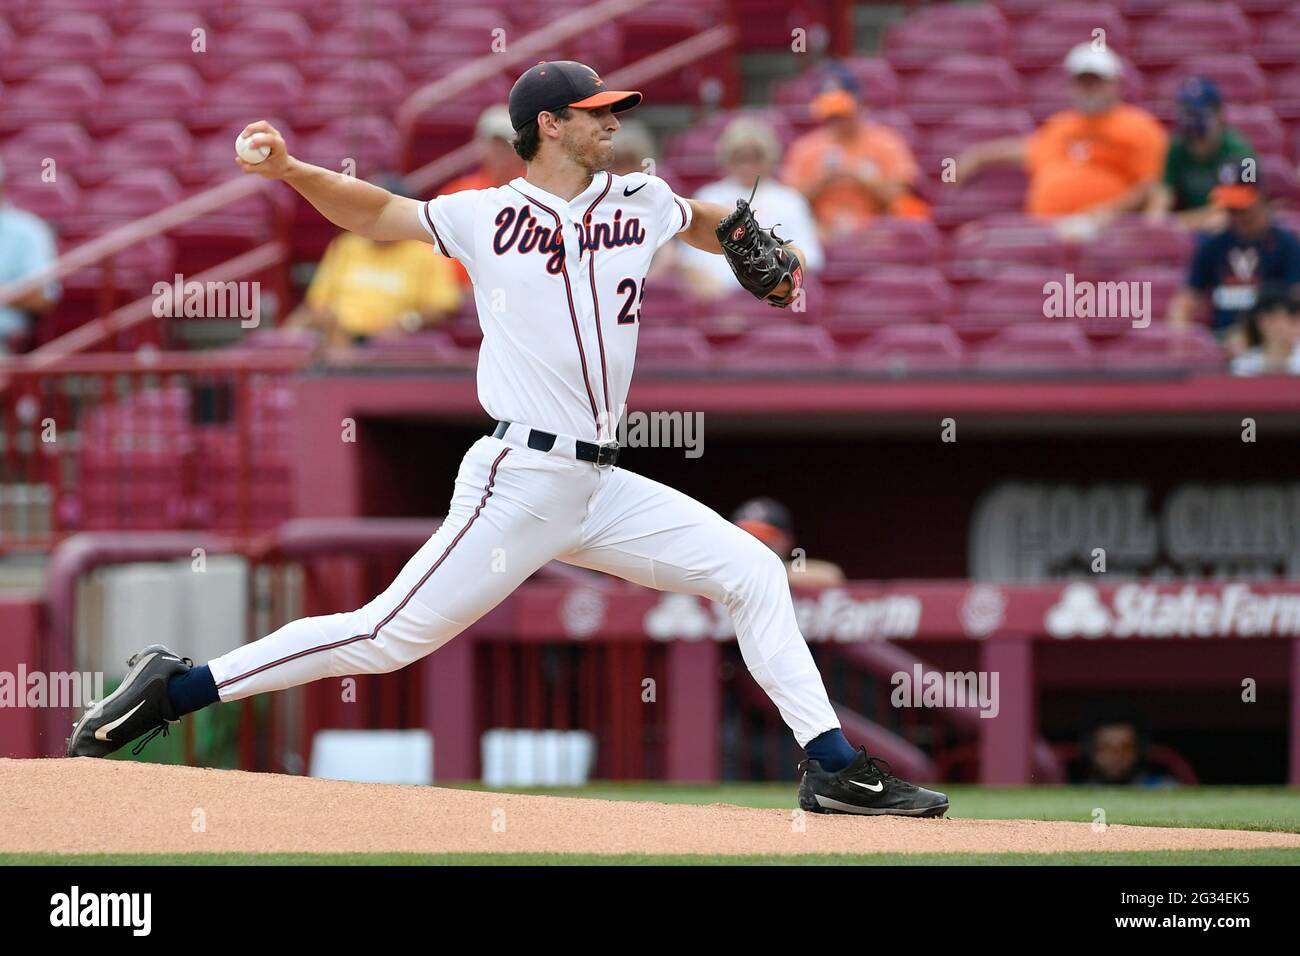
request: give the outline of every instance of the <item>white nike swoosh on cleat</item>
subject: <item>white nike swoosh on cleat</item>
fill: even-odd
[[[142,707],[145,702],[142,700],[129,712],[120,718],[104,725],[97,729],[95,733],[95,738],[103,742],[109,742],[108,733],[115,729],[127,720],[137,711]]]
[[[883,782],[877,782],[875,785],[862,783],[857,781],[849,781],[850,783],[874,792],[881,792],[883,789]]]

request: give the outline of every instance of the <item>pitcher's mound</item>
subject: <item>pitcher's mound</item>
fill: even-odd
[[[1086,822],[872,818],[794,814],[793,810],[739,808],[727,805],[697,806],[517,795],[426,787],[346,783],[305,778],[80,758],[36,760],[0,759],[0,852],[83,853],[236,852],[494,852],[694,854],[708,855],[919,852],[1043,852],[1300,847],[1300,834],[1113,825],[1098,833]]]

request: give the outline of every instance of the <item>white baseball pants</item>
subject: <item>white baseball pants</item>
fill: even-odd
[[[810,652],[797,625],[785,567],[781,559],[758,540],[689,496],[645,477],[617,468],[600,468],[558,453],[574,441],[561,436],[550,453],[526,447],[527,428],[513,424],[504,438],[482,437],[469,449],[460,466],[448,517],[383,593],[356,611],[300,619],[208,663],[223,702],[325,678],[395,671],[440,648],[500,602],[542,565],[552,559],[602,571],[650,588],[694,594],[723,603],[732,616],[742,656],[753,677],[774,702],[800,745],[839,725]]]

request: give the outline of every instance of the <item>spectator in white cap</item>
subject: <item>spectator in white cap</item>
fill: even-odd
[[[51,266],[57,257],[56,246],[52,231],[44,221],[32,213],[17,208],[7,201],[4,194],[5,168],[0,160],[0,288],[19,282]],[[12,302],[0,305],[0,356],[26,345],[36,319],[51,308],[58,300],[60,289],[57,283],[49,283],[29,291]]]
[[[719,165],[725,173],[724,178],[702,187],[695,196],[697,200],[733,206],[738,198],[748,198],[758,182],[752,205],[760,221],[775,223],[781,238],[790,240],[804,252],[806,270],[814,273],[820,270],[824,259],[812,210],[801,192],[783,183],[773,174],[781,158],[781,146],[774,130],[764,121],[740,116],[726,127],[720,139],[717,152]],[[714,298],[734,291],[735,280],[724,258],[702,252],[679,242],[679,264],[692,290],[702,298]]]
[[[1091,40],[1073,47],[1063,63],[1071,78],[1072,107],[1050,116],[1034,133],[980,144],[964,152],[957,160],[958,185],[968,182],[984,169],[999,164],[1023,166],[1030,180],[1024,203],[1028,214],[1065,217],[1082,215],[1097,225],[1118,214],[1141,209],[1162,173],[1168,138],[1160,123],[1144,109],[1122,102],[1122,61],[1109,49]]]

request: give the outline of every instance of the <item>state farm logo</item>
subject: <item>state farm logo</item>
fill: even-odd
[[[1109,607],[1096,587],[1090,584],[1076,583],[1065,587],[1057,603],[1045,613],[1044,628],[1053,638],[1146,637],[1283,637],[1300,635],[1300,593],[1258,594],[1245,584],[1225,585],[1221,590],[1201,592],[1195,585],[1186,585],[1177,591],[1162,593],[1155,585],[1127,584],[1117,588]]]
[[[808,642],[903,639],[915,636],[919,627],[922,607],[920,599],[913,595],[891,595],[858,599],[840,589],[827,589],[812,597],[797,598],[794,602],[798,626]],[[666,594],[646,613],[643,623],[646,633],[655,640],[712,638],[718,641],[735,637],[734,627],[725,606],[715,603],[703,604],[691,595]]]
[[[977,585],[968,591],[959,609],[959,617],[963,628],[967,636],[977,639],[985,638],[1004,624],[1007,603],[1006,598],[999,588],[987,585]]]
[[[1079,583],[1070,585],[1062,592],[1059,602],[1046,613],[1044,624],[1048,634],[1057,638],[1070,638],[1076,636],[1094,638],[1103,636],[1109,629],[1111,622],[1110,612],[1101,602],[1099,593],[1093,585]]]

